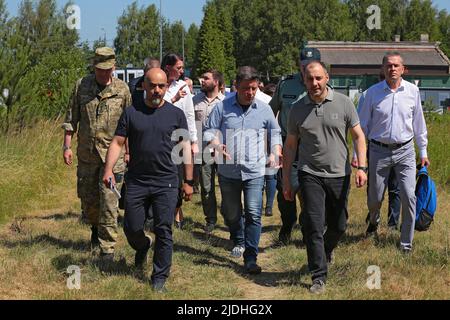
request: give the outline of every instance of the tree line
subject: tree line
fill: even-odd
[[[174,52],[184,56],[186,66],[194,79],[208,68],[216,68],[224,74],[228,84],[233,78],[238,65],[252,65],[260,71],[262,76],[274,81],[284,75],[296,72],[299,49],[309,40],[338,41],[393,41],[395,35],[400,35],[402,41],[418,41],[421,34],[428,33],[431,41],[439,41],[444,52],[450,56],[450,16],[445,9],[440,11],[429,0],[208,0],[203,9],[204,16],[200,26],[193,24],[186,29],[181,20],[172,22],[161,16],[155,5],[140,6],[135,2],[128,6],[117,19],[117,35],[114,41],[119,68],[131,65],[142,68],[144,59],[149,56],[160,57],[159,33],[162,26],[163,38],[163,54]],[[22,0],[17,16],[11,18],[6,9],[5,0],[0,0],[0,128],[8,128],[13,124],[28,125],[40,117],[55,117],[64,113],[74,82],[90,71],[88,67],[95,48],[105,45],[104,39],[99,39],[92,44],[80,42],[77,30],[69,30],[66,25],[67,14],[64,10],[57,10],[56,0]],[[369,29],[366,23],[371,14],[366,11],[373,4],[380,8],[380,29]]]

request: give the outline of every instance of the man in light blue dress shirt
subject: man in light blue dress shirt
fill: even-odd
[[[237,258],[244,256],[245,271],[250,274],[259,274],[262,268],[256,264],[261,231],[262,199],[265,173],[270,170],[265,167],[278,168],[281,158],[281,152],[282,144],[279,126],[269,105],[255,98],[259,83],[258,72],[252,67],[241,67],[238,71],[236,80],[237,94],[218,103],[211,112],[205,127],[204,140],[211,143],[215,150],[217,155],[219,182],[222,198],[222,205],[221,212],[230,231],[230,237],[234,245],[231,255]],[[270,149],[265,143],[266,131],[271,143]],[[266,148],[272,151],[269,158],[266,157]],[[244,209],[243,211],[241,198],[244,193]]]
[[[386,80],[369,88],[362,106],[359,111],[361,126],[369,141],[369,160],[368,208],[370,216],[369,226],[366,232],[368,236],[376,234],[380,218],[380,210],[390,171],[393,169],[398,180],[402,205],[402,220],[400,248],[405,253],[411,252],[414,234],[416,199],[415,195],[416,157],[413,139],[415,140],[419,150],[421,167],[430,165],[427,154],[427,130],[422,108],[420,95],[418,87],[402,79],[405,69],[402,56],[395,52],[386,54],[383,59],[383,68]]]

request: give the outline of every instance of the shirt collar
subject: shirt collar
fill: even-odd
[[[383,87],[384,91],[387,91],[392,92],[392,90],[389,86],[386,80],[384,80],[383,83]],[[405,87],[404,86],[404,80],[402,77],[400,85],[398,89],[395,91],[404,91]]]
[[[326,97],[324,101],[333,101],[334,97],[334,89],[328,85],[327,86],[328,92]],[[316,103],[310,99],[309,95],[308,93],[305,97],[305,100],[306,104],[311,104],[315,105]]]
[[[240,105],[238,101],[238,96],[236,92],[234,99],[233,105],[234,105],[239,108],[242,109],[242,106]],[[251,108],[256,109],[257,107],[256,98],[255,98],[249,108],[249,109]]]

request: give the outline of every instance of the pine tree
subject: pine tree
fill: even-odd
[[[200,29],[199,34],[197,54],[196,67],[197,67],[196,74],[198,75],[210,68],[213,68],[225,74],[226,67],[226,63],[223,38],[220,31],[220,26],[218,22],[218,15],[216,7],[212,3],[207,3],[204,8],[205,14]]]
[[[137,67],[142,67],[144,59],[149,56],[159,56],[159,15],[155,5],[151,5],[145,8],[138,8],[137,2],[133,2],[122,15],[118,20],[117,35],[114,41],[116,51],[118,66],[121,67],[131,64]]]
[[[191,24],[186,35],[185,40],[185,67],[189,69],[191,69],[195,68],[195,64],[194,66],[195,61],[196,51],[199,34],[199,29],[197,25],[193,23],[194,24]]]

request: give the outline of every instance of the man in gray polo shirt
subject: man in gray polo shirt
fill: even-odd
[[[365,136],[359,124],[359,120],[355,107],[349,98],[335,91],[327,85],[329,78],[326,68],[322,63],[315,61],[308,64],[305,69],[305,79],[308,95],[293,105],[289,115],[288,126],[288,133],[284,149],[284,156],[283,167],[286,173],[283,177],[283,192],[286,199],[291,201],[295,196],[289,179],[291,172],[291,167],[298,147],[298,164],[300,193],[302,200],[304,242],[306,243],[309,269],[312,274],[313,286],[309,289],[313,293],[320,293],[324,291],[327,274],[327,263],[331,262],[333,249],[337,246],[339,240],[346,230],[348,213],[347,204],[350,182],[351,168],[349,160],[349,152],[346,139],[349,129],[355,142],[358,161],[358,170],[356,174],[356,184],[358,188],[364,186],[367,180],[366,153]],[[327,228],[324,235],[325,223]]]

